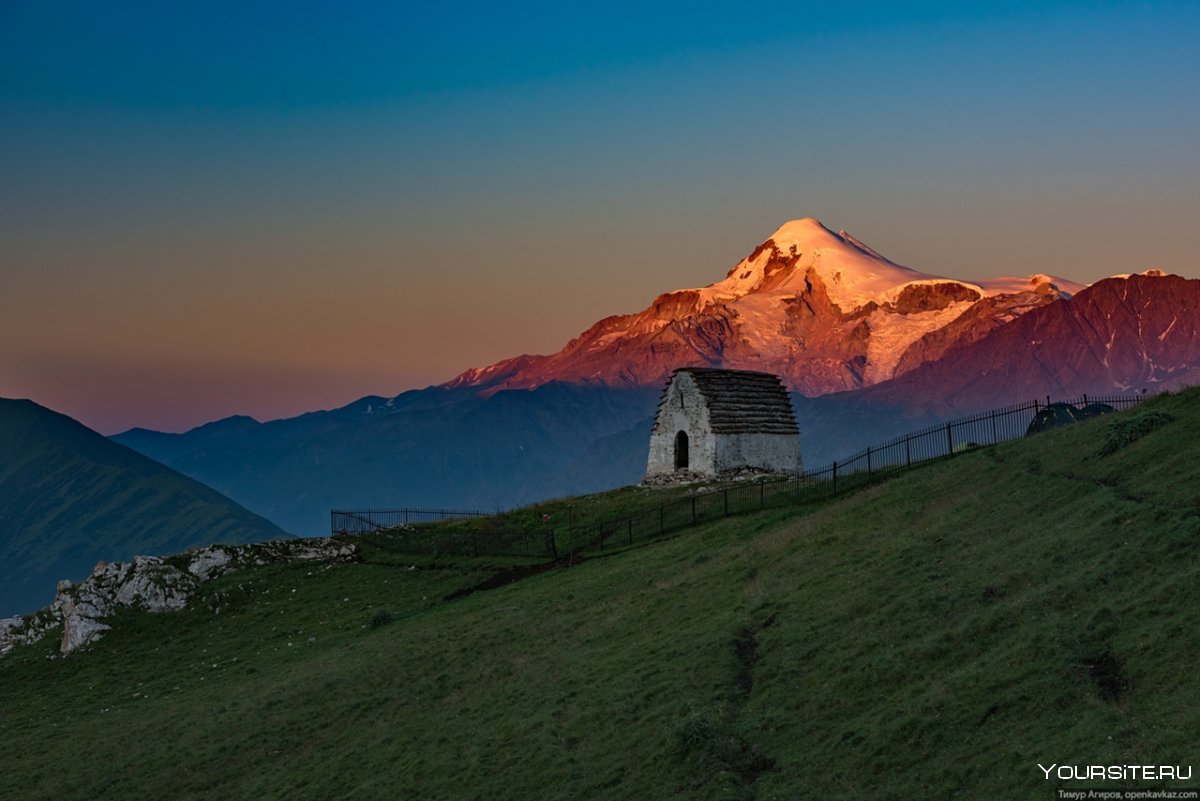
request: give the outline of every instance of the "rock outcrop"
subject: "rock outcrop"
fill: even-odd
[[[177,611],[186,607],[202,583],[242,568],[276,562],[320,561],[328,564],[358,560],[359,552],[355,545],[329,538],[274,541],[244,545],[213,545],[169,558],[138,556],[128,562],[98,563],[90,577],[77,585],[67,581],[59,581],[57,595],[51,606],[33,615],[0,620],[0,655],[18,646],[38,641],[60,626],[62,630],[60,652],[66,655],[98,639],[112,627],[104,621],[120,608],[132,608],[154,613]]]
[[[44,609],[30,616],[0,619],[0,655],[6,654],[17,646],[29,644],[40,640],[61,624],[61,617],[56,615],[49,609]]]

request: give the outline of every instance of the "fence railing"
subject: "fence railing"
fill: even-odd
[[[369,540],[389,549],[415,553],[524,556],[557,559],[570,555],[625,547],[661,537],[678,530],[723,517],[828,498],[934,460],[950,458],[962,452],[1024,436],[1037,415],[1050,404],[1049,398],[1003,407],[915,431],[866,448],[830,465],[789,477],[775,477],[700,488],[681,499],[638,512],[584,525],[559,525],[534,531],[506,525],[501,517],[479,512],[453,512],[442,510],[332,511],[333,532],[373,535]],[[1103,403],[1120,411],[1143,400],[1143,395],[1083,397],[1059,402],[1077,406]],[[455,517],[488,517],[478,529],[455,531],[452,526],[417,529],[411,524]]]
[[[489,513],[478,511],[403,508],[395,509],[331,510],[331,533],[336,534],[365,534],[388,530],[419,523],[476,517],[488,517]]]
[[[864,471],[870,476],[948,456],[983,445],[990,445],[1024,436],[1034,418],[1052,402],[1048,397],[1045,402],[1038,400],[999,408],[958,419],[899,436],[880,444],[868,447],[817,472],[829,474],[832,481],[837,482],[837,477]],[[1102,403],[1120,411],[1139,402],[1145,397],[1141,395],[1115,396],[1085,396],[1056,402],[1079,407]]]

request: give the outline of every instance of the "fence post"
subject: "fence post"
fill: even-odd
[[[906,435],[905,439],[906,459],[906,467],[911,467],[911,448],[910,450],[911,435]]]
[[[1086,406],[1088,405],[1088,397],[1086,393],[1084,393],[1083,396],[1083,405]]]
[[[993,445],[998,443],[996,424],[996,413],[994,409],[993,409],[990,416],[991,418],[991,425],[993,437]]]
[[[837,491],[837,469],[838,465],[836,461],[834,461],[832,467],[832,495],[836,495]]]
[[[870,481],[873,477],[873,472],[871,458],[871,447],[866,448],[866,457],[868,469],[868,475]]]
[[[724,516],[729,516],[728,488],[723,489],[724,502]]]
[[[760,479],[760,510],[765,508],[765,480]]]
[[[953,445],[951,423],[947,423],[946,428],[948,447],[948,455],[953,456]]]
[[[697,519],[696,502],[696,496],[694,493],[691,497],[691,506],[692,522],[694,525]]]
[[[409,521],[408,516],[408,507],[403,510],[404,514],[404,524],[407,525]]]

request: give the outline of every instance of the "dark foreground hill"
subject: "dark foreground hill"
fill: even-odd
[[[57,579],[86,577],[96,562],[126,559],[136,554],[166,554],[213,542],[245,542],[286,536],[280,529],[207,487],[106,438],[75,421],[29,401],[0,399],[0,617],[30,611],[51,601]]]
[[[1200,393],[1157,398],[1139,409],[1026,439],[971,451],[828,503],[723,519],[667,539],[452,600],[444,600],[490,573],[480,560],[422,559],[369,549],[364,563],[333,567],[273,566],[216,579],[189,610],[161,616],[129,613],[98,644],[62,660],[50,639],[1,658],[0,798],[344,799],[817,798],[1025,799],[1053,797],[1055,787],[1087,788],[1088,782],[1046,780],[1038,765],[1189,765],[1200,727],[1200,483]]]

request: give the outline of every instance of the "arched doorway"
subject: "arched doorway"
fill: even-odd
[[[674,452],[675,458],[675,470],[683,470],[687,469],[689,465],[688,448],[688,437],[685,431],[679,431],[675,438],[675,448]]]

